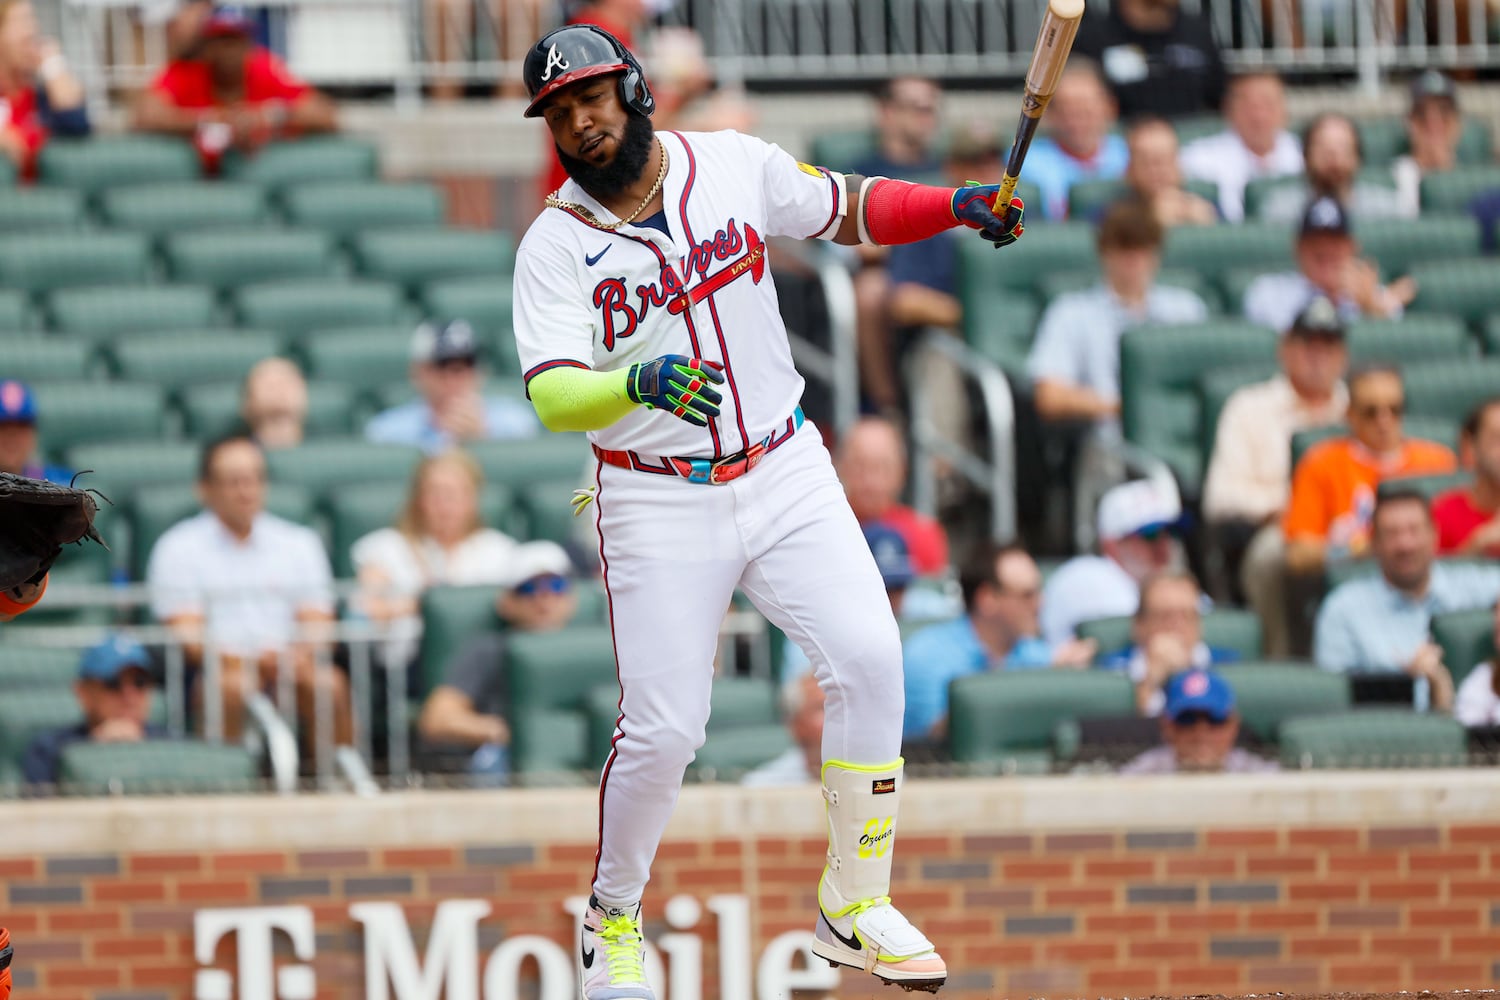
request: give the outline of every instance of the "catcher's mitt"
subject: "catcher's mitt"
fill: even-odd
[[[99,507],[90,491],[0,472],[0,592],[10,591],[28,583],[39,584],[61,552],[61,546],[88,538],[108,548],[92,523]]]

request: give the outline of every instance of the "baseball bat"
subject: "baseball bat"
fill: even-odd
[[[1085,0],[1050,0],[1043,18],[1025,79],[1023,103],[1018,125],[994,207],[997,215],[1011,202],[1026,155],[1043,113],[1055,91],[1077,32],[1085,7]]]

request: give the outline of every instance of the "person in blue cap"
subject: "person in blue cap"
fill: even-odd
[[[12,379],[2,379],[0,383],[0,471],[31,478],[66,484],[72,479],[72,471],[62,466],[43,463],[38,460],[37,406],[34,393],[26,383]]]
[[[22,759],[23,778],[30,785],[48,785],[57,783],[61,756],[66,747],[80,741],[128,743],[168,737],[166,730],[147,721],[151,713],[153,680],[151,658],[146,649],[133,639],[122,635],[112,635],[85,651],[80,661],[74,689],[83,717],[76,725],[39,734],[28,747]]]
[[[1168,681],[1165,691],[1165,705],[1161,718],[1162,745],[1142,753],[1121,767],[1119,774],[1141,775],[1195,772],[1249,773],[1275,771],[1280,766],[1236,746],[1240,722],[1233,689],[1221,675],[1211,670],[1191,669],[1176,674]]]

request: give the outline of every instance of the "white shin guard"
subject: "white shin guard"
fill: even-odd
[[[903,773],[903,759],[882,765],[859,765],[838,761],[827,761],[822,768],[823,794],[827,804],[829,843],[827,862],[819,887],[819,901],[826,915],[838,918],[866,901],[889,896],[897,817]]]

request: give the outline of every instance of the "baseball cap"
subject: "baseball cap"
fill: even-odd
[[[466,320],[455,319],[441,323],[423,323],[414,333],[411,348],[411,360],[422,363],[437,364],[452,361],[476,361],[478,356],[478,341],[474,330]]]
[[[1317,295],[1297,315],[1288,329],[1282,332],[1286,336],[1332,337],[1344,339],[1347,332],[1338,312],[1337,306],[1327,296]]]
[[[87,649],[79,663],[78,675],[80,679],[103,681],[113,680],[129,667],[150,671],[153,662],[146,649],[133,639],[123,635],[114,635]]]
[[[1426,100],[1445,100],[1456,107],[1457,103],[1456,87],[1451,79],[1436,69],[1428,69],[1413,79],[1410,85],[1411,108],[1414,110]]]
[[[36,424],[36,408],[34,395],[26,384],[18,380],[8,379],[0,382],[0,423],[19,423]]]
[[[1127,482],[1112,488],[1105,493],[1100,501],[1097,514],[1097,530],[1100,540],[1107,541],[1120,539],[1142,532],[1176,527],[1181,524],[1183,514],[1180,500],[1176,488],[1151,478]]]
[[[253,36],[256,25],[247,8],[235,5],[220,5],[214,7],[201,29],[201,36],[205,38],[231,36]]]
[[[1330,196],[1320,196],[1313,199],[1308,205],[1302,218],[1299,230],[1299,237],[1318,234],[1345,236],[1351,235],[1351,228],[1347,212],[1338,199]]]
[[[911,583],[915,575],[907,543],[901,534],[889,525],[873,523],[864,527],[863,533],[887,589],[897,589],[906,587]]]
[[[504,589],[511,589],[528,580],[544,575],[571,576],[573,569],[571,560],[562,546],[550,541],[540,540],[521,544],[514,551],[503,572],[501,584]]]
[[[1220,675],[1210,670],[1191,669],[1179,673],[1170,678],[1166,685],[1164,711],[1166,716],[1174,721],[1189,712],[1201,712],[1220,722],[1228,718],[1235,708],[1235,696],[1232,688]]]

